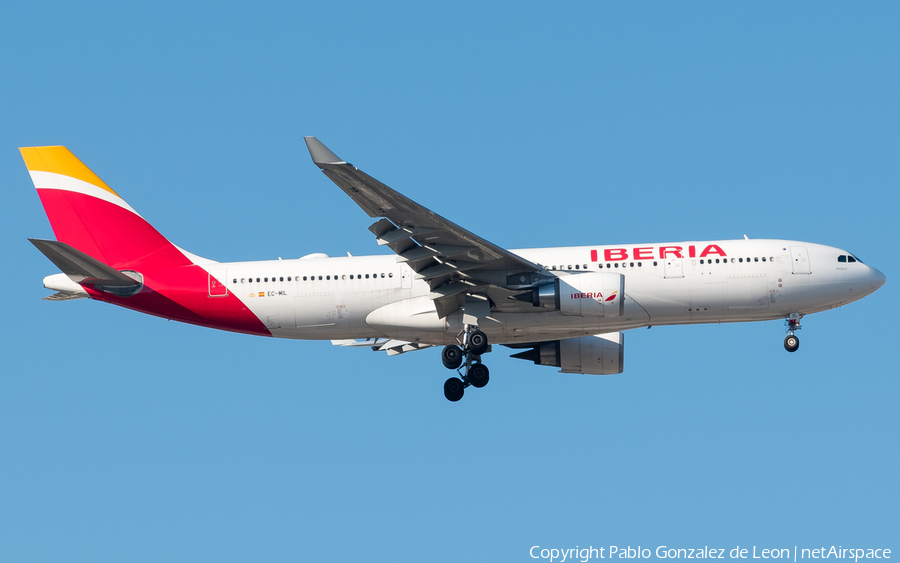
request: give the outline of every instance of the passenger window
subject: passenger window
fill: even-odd
[[[326,276],[326,280],[330,281],[331,277],[332,276],[328,275]]]
[[[743,262],[743,258],[740,258],[738,259],[741,264]]]
[[[766,258],[764,257],[762,257],[762,261],[765,262],[766,262]]]
[[[381,278],[384,278],[385,276],[385,274],[383,273],[381,273]]]
[[[258,276],[256,279],[257,284],[258,283],[260,282],[260,278]]]
[[[638,267],[642,267],[642,263],[640,262],[637,263]]]
[[[369,279],[370,275],[369,277],[369,274],[366,274],[365,277],[367,279]]]
[[[634,267],[634,263],[632,261],[629,265],[630,267]]]
[[[351,281],[352,280],[354,279],[354,275],[351,274],[350,277]]]
[[[393,277],[393,273],[389,273],[388,276],[390,278],[392,278]]]
[[[307,281],[307,276],[303,276],[303,281]]]
[[[346,275],[342,275],[342,280],[346,280],[347,278],[347,276]]]
[[[237,284],[235,283],[237,283],[237,278],[235,278],[233,279],[233,283]]]
[[[655,260],[653,263],[654,266],[657,266],[658,264],[657,260],[656,262]]]
[[[754,262],[759,262],[759,258],[758,257],[754,257]]]
[[[700,259],[700,264],[702,265],[704,264],[704,260],[702,259]]]
[[[267,282],[268,282],[268,277],[264,278],[264,281]]]
[[[245,283],[245,278],[241,278],[241,283]]]
[[[619,264],[617,263],[615,263],[615,268],[618,268],[619,266]]]
[[[576,264],[575,267],[576,270],[580,269],[580,266]]]
[[[319,282],[320,281],[324,278],[320,275],[318,277]]]

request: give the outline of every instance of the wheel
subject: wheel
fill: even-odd
[[[463,397],[464,391],[464,385],[463,381],[455,377],[451,377],[444,383],[444,392],[446,399],[452,402],[457,402]]]
[[[799,347],[799,338],[793,335],[788,335],[784,341],[784,345],[785,349],[789,352],[795,352]]]
[[[473,387],[477,388],[481,388],[487,385],[489,381],[489,369],[483,364],[477,363],[471,365],[467,375],[467,378]]]
[[[461,366],[463,359],[463,355],[461,349],[455,345],[447,345],[442,352],[442,361],[445,368],[452,369],[457,369]]]
[[[487,351],[488,343],[486,335],[481,331],[476,331],[469,335],[468,343],[469,351],[474,355],[481,355]]]

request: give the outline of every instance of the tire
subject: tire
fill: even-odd
[[[482,388],[488,384],[489,380],[489,370],[484,364],[476,363],[477,364],[472,364],[466,377],[473,387],[478,388]]]
[[[481,355],[487,351],[488,345],[488,340],[485,334],[481,331],[476,331],[469,335],[468,343],[469,351],[474,355]]]
[[[461,349],[455,345],[448,345],[443,350],[441,356],[444,367],[454,370],[459,368],[462,364],[463,360],[463,355]]]
[[[799,338],[793,335],[788,335],[784,341],[784,346],[787,351],[792,353],[797,351],[799,347]]]
[[[444,394],[447,400],[453,402],[457,402],[463,397],[464,391],[464,385],[463,381],[455,377],[451,377],[444,383]]]

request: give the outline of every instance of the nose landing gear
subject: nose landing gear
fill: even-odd
[[[786,319],[785,323],[787,335],[784,341],[784,346],[787,351],[792,353],[797,351],[799,347],[799,338],[793,333],[796,331],[801,329],[800,318],[803,316],[798,313],[793,313]]]
[[[489,345],[486,335],[476,327],[466,324],[462,337],[462,348],[455,345],[447,345],[442,352],[442,361],[445,367],[459,371],[462,366],[466,372],[458,377],[451,377],[444,383],[444,393],[447,400],[454,402],[458,401],[463,397],[465,387],[472,386],[476,388],[483,388],[489,382],[489,370],[481,361],[481,355],[489,351]]]

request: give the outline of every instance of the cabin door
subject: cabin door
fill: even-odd
[[[679,257],[668,257],[664,259],[664,278],[683,278],[683,259]]]
[[[806,247],[801,247],[793,246],[789,248],[791,252],[792,272],[795,274],[811,274],[808,255]]]
[[[227,277],[227,271],[223,268],[216,268],[209,271],[208,282],[208,293],[210,297],[222,297],[228,295],[228,290],[226,285]]]

